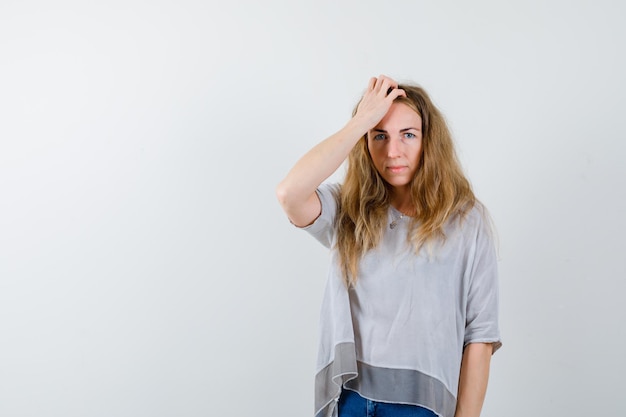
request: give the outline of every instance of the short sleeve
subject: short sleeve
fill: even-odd
[[[327,248],[330,248],[334,240],[335,234],[335,219],[337,211],[340,188],[339,184],[324,183],[318,187],[316,191],[321,203],[321,212],[317,219],[310,225],[302,228],[314,237]]]
[[[498,318],[499,306],[499,293],[497,260],[493,236],[483,213],[477,213],[478,220],[472,261],[470,267],[469,288],[466,309],[466,323],[464,345],[471,343],[493,343],[493,353],[502,346],[500,335]]]

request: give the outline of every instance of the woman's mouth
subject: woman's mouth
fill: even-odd
[[[388,166],[387,169],[389,171],[392,173],[400,173],[409,168],[405,166]]]

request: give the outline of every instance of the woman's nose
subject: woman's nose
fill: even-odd
[[[395,138],[391,138],[388,140],[388,144],[387,151],[388,157],[392,158],[400,156],[401,154],[402,141],[399,139]]]

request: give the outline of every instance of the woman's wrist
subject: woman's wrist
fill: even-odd
[[[369,121],[355,114],[345,125],[344,129],[352,135],[359,139],[365,135],[372,127],[372,123]]]

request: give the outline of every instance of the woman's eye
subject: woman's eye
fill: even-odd
[[[413,133],[407,132],[404,135],[404,137],[408,139],[412,139],[416,137],[417,136]]]
[[[379,134],[375,135],[373,139],[376,141],[384,140],[385,139],[385,135],[383,134]]]

